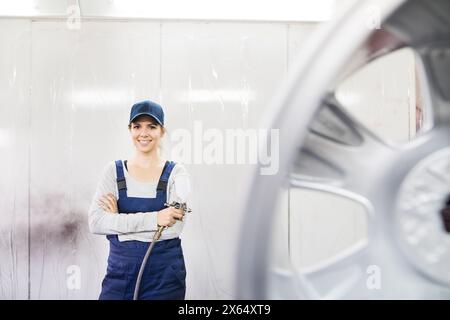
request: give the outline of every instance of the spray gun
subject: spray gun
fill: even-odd
[[[167,228],[167,226],[158,226],[158,230],[156,231],[154,235],[151,243],[145,255],[142,263],[140,268],[134,292],[133,300],[138,300],[140,286],[142,278],[143,272],[147,263],[147,261],[154,246],[157,240],[159,240],[163,231],[163,230]],[[183,213],[185,214],[193,211],[189,208],[188,208],[186,203],[172,202],[171,204],[165,203],[166,208],[167,207],[173,207],[177,209],[181,209],[185,212]],[[182,221],[182,217],[181,219],[176,219]]]
[[[176,202],[175,201],[170,204],[166,203],[165,204],[166,207],[173,207],[177,209],[180,209],[184,211],[184,214],[192,212],[193,211],[189,208],[188,208],[186,203],[182,203]],[[167,228],[167,226],[159,226],[158,229],[153,238],[153,242],[159,240],[163,231],[163,230]],[[182,221],[183,218],[179,219],[176,219]]]
[[[181,203],[173,201],[171,204],[165,203],[165,206],[168,207],[173,207],[177,209],[180,209],[184,211],[184,214],[192,212],[193,211],[189,208],[188,208],[186,203]],[[158,229],[153,238],[153,241],[159,240],[163,231],[163,230],[167,228],[166,226],[159,226]],[[183,218],[179,219],[176,220],[184,221],[183,220]]]

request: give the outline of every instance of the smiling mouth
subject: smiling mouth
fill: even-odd
[[[141,144],[139,145],[145,146],[149,145],[152,140],[139,140],[137,141]]]

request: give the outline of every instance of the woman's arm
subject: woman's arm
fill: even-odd
[[[116,183],[116,170],[114,162],[109,162],[105,168],[97,188],[89,210],[89,228],[92,233],[105,235],[124,234],[142,232],[149,232],[157,230],[157,212],[140,212],[133,214],[121,214],[109,212],[102,208],[100,200],[102,196],[109,194],[113,194],[116,200],[118,197]]]

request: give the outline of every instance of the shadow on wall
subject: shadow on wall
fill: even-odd
[[[37,240],[45,238],[47,242],[58,244],[60,246],[71,244],[75,244],[81,239],[82,235],[89,232],[87,216],[87,209],[79,208],[73,208],[66,194],[55,194],[40,195],[31,198],[30,204],[29,217],[25,214],[16,214],[13,221],[5,221],[1,224],[2,234],[14,233],[14,247],[23,248],[27,246],[29,236],[32,245],[36,245]],[[1,241],[0,246],[9,245],[5,241]]]
[[[31,195],[29,215],[15,213],[12,221],[3,220],[1,224],[0,251],[0,298],[5,299],[78,299],[97,299],[102,277],[105,271],[106,255],[104,244],[108,243],[101,237],[95,237],[90,233],[88,225],[88,208],[83,208],[84,204],[71,201],[68,195],[63,193]]]

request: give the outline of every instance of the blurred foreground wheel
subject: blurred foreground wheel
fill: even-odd
[[[236,296],[241,299],[359,298],[375,299],[382,298],[450,298],[450,237],[443,224],[441,213],[450,194],[450,0],[393,0],[372,2],[379,8],[381,29],[369,29],[367,21],[367,2],[360,1],[350,10],[320,30],[298,58],[298,63],[284,91],[275,99],[266,123],[267,129],[279,129],[280,145],[279,173],[268,176],[261,175],[259,166],[252,175],[248,193],[248,201],[244,209],[244,222],[241,236]],[[276,201],[282,187],[286,186],[318,190],[350,198],[363,204],[368,212],[368,241],[345,252],[334,259],[300,272],[293,267],[282,269],[272,269],[268,250]],[[424,125],[425,131],[410,143],[389,143],[380,138],[345,111],[335,97],[336,86],[342,80],[373,60],[404,47],[410,47],[416,54],[417,72],[424,98],[425,113],[430,116]],[[371,266],[382,273],[382,287],[377,290],[369,290],[367,271]]]

